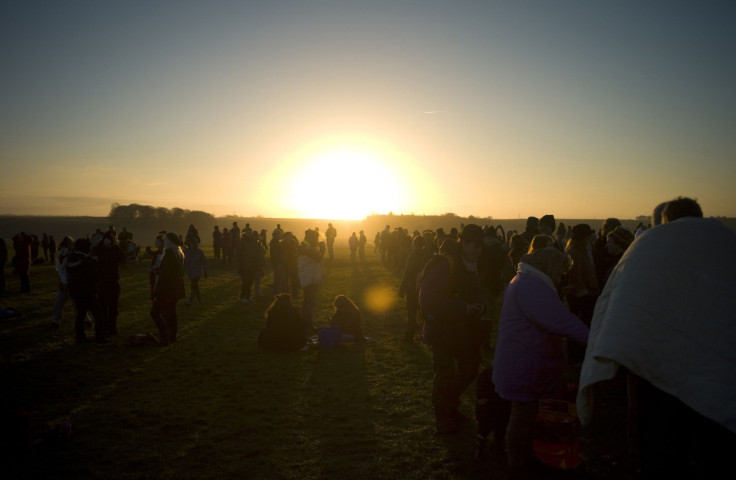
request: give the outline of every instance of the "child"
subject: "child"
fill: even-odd
[[[293,305],[290,294],[283,293],[276,296],[274,300],[265,312],[266,320],[266,327],[259,335],[258,342],[261,347],[271,350],[281,352],[291,352],[303,349],[306,345],[299,308]]]
[[[351,299],[344,295],[338,295],[334,301],[335,312],[330,320],[330,325],[334,327],[340,327],[342,334],[342,340],[347,341],[356,341],[362,343],[368,341],[363,334],[361,326],[361,314],[359,309]]]

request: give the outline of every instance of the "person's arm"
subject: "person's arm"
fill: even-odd
[[[551,333],[569,338],[583,345],[587,344],[589,329],[577,316],[571,313],[559,298],[556,292],[544,284],[538,288],[532,289],[528,288],[518,292],[521,307],[526,317],[539,327]]]

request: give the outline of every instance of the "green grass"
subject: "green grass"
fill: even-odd
[[[34,434],[43,431],[50,424],[69,418],[73,431],[68,441],[25,446],[22,438],[12,437],[12,473],[22,477],[128,479],[146,478],[385,479],[428,479],[505,478],[501,454],[492,452],[484,461],[472,460],[476,426],[452,436],[436,436],[429,398],[432,375],[430,349],[421,343],[408,344],[402,341],[405,324],[404,302],[396,297],[399,274],[388,270],[370,250],[364,263],[351,263],[346,248],[337,248],[335,261],[325,264],[326,284],[320,289],[315,325],[326,325],[336,294],[352,296],[364,312],[364,331],[377,341],[364,347],[345,346],[332,350],[315,349],[295,354],[277,354],[261,350],[256,344],[268,298],[247,306],[238,302],[240,280],[233,266],[210,258],[210,276],[200,282],[203,304],[179,305],[180,332],[178,342],[169,346],[132,347],[128,340],[133,334],[157,331],[149,315],[147,264],[127,266],[122,269],[119,332],[112,347],[76,346],[73,340],[73,304],[67,304],[59,331],[49,329],[57,277],[51,265],[33,266],[30,295],[4,294],[0,307],[21,309],[23,316],[0,321],[0,363],[4,416],[11,417],[18,409],[28,412]],[[606,477],[610,470],[591,460],[590,466],[574,472],[573,478],[622,478],[621,473]],[[472,418],[474,402],[472,386],[466,394],[461,410]],[[6,269],[8,290],[16,293],[18,284]],[[263,282],[268,295],[271,277],[267,274]],[[619,445],[607,451],[616,457]],[[376,298],[381,308],[371,309]],[[486,351],[484,365],[491,360]]]

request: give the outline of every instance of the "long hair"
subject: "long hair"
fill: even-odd
[[[359,311],[357,305],[348,297],[344,295],[337,295],[333,303],[336,310],[341,311]]]

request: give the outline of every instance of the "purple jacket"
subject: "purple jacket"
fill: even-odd
[[[589,330],[575,315],[570,312],[552,287],[539,277],[526,273],[518,273],[510,283],[505,293],[493,366],[493,380],[496,390],[502,398],[512,401],[534,401],[544,397],[560,397],[562,384],[562,372],[564,364],[563,337],[567,337],[579,343],[586,344]]]

